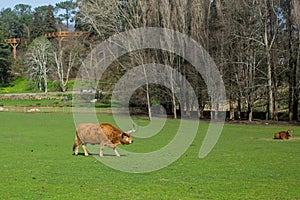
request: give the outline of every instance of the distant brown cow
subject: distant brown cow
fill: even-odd
[[[288,138],[292,136],[292,132],[294,131],[289,130],[287,131],[283,131],[279,132],[274,135],[274,139],[280,139],[285,140],[290,139]]]
[[[131,133],[136,131],[136,129],[125,132],[123,132],[118,129],[112,125],[107,123],[99,124],[94,124],[82,123],[77,126],[76,131],[75,142],[74,140],[73,150],[75,155],[78,155],[78,148],[81,143],[84,151],[85,156],[88,156],[88,153],[86,149],[86,144],[100,144],[100,151],[99,155],[103,157],[103,150],[104,146],[107,146],[113,149],[117,157],[121,156],[120,155],[116,149],[117,145],[122,144],[129,144],[133,143],[133,141],[130,136],[130,132]]]

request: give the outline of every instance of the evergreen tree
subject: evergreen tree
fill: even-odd
[[[5,43],[3,41],[4,32],[3,29],[0,29],[0,80],[1,86],[6,86],[9,82],[10,76],[11,58],[11,53],[8,45]]]
[[[20,38],[22,35],[22,24],[19,22],[17,14],[11,9],[9,7],[8,9],[2,10],[0,14],[0,24],[3,28],[5,32],[4,33],[4,37],[7,38]]]
[[[46,33],[50,32],[54,32],[57,30],[56,27],[56,23],[54,15],[54,10],[53,6],[40,6],[42,7],[37,7],[35,10],[33,22],[32,37],[35,38],[43,35]]]
[[[58,11],[63,10],[63,13],[61,14],[59,14],[59,18],[60,22],[64,21],[66,22],[67,30],[69,27],[69,23],[75,21],[76,7],[77,7],[75,2],[72,1],[74,0],[69,0],[67,1],[61,2],[56,4],[56,12],[60,12]]]
[[[31,35],[34,39],[35,38],[43,34],[44,30],[43,29],[43,21],[41,13],[37,12],[35,12],[34,15],[33,26],[31,31]]]
[[[54,14],[54,8],[53,6],[49,6],[48,5],[47,10],[44,21],[45,26],[45,30],[43,31],[48,32],[56,32],[57,30],[56,26],[56,22]]]
[[[14,11],[18,17],[18,19],[19,23],[22,25],[21,36],[22,34],[22,39],[31,40],[31,33],[33,18],[33,12],[30,5],[23,4],[19,4],[14,7]]]

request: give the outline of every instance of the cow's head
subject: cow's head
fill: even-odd
[[[293,132],[292,130],[288,130],[287,133],[286,131],[287,137],[291,137]]]
[[[122,133],[121,139],[121,143],[124,144],[132,144],[133,142],[133,140],[131,138],[129,133]]]
[[[132,144],[133,142],[133,140],[131,138],[130,133],[136,132],[137,131],[137,127],[134,126],[133,129],[126,132],[122,133],[121,139],[121,143],[124,144]]]

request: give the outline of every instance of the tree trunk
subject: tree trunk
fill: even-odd
[[[152,120],[152,116],[151,105],[149,91],[149,85],[148,78],[146,72],[146,70],[143,64],[143,70],[145,78],[146,86],[146,95],[147,103],[148,117],[150,121]]]
[[[278,88],[276,84],[274,84],[274,115],[273,119],[276,121],[280,120],[278,118],[279,107],[278,102]],[[277,79],[275,74],[274,79],[274,83],[277,83]]]
[[[231,97],[230,96],[229,102],[230,100],[229,104],[230,108],[230,114],[229,119],[233,121],[235,120],[234,105],[233,106],[234,103]]]
[[[152,115],[151,106],[150,99],[149,90],[149,86],[150,85],[146,84],[146,90],[147,100],[148,114],[149,120],[152,121]]]
[[[40,91],[42,91],[42,81],[39,77],[38,86]]]
[[[293,76],[294,76],[293,81],[294,79],[293,85],[294,89],[293,108],[293,119],[297,121],[299,121],[299,91],[298,76],[300,64],[300,30],[298,33],[298,42],[297,57],[296,62],[294,67]]]
[[[288,73],[289,91],[289,98],[288,102],[289,110],[289,119],[290,121],[294,120],[298,121],[299,119],[299,110],[298,112],[299,106],[299,97],[298,78],[298,67],[300,59],[300,43],[299,46],[297,58],[295,58],[295,54],[293,51],[292,45],[292,41],[290,41],[289,48],[289,69]],[[300,37],[300,32],[299,35]]]
[[[268,89],[268,120],[272,120],[274,117],[274,103],[273,105],[274,100],[273,96],[272,79],[272,73],[271,60],[271,56],[269,50],[267,53],[267,69]]]
[[[294,80],[292,79],[296,76],[293,75],[294,63],[293,42],[292,37],[293,39],[292,21],[292,17],[291,13],[292,7],[291,3],[289,3],[287,9],[287,25],[286,23],[288,35],[288,49],[287,53],[288,57],[288,69],[287,73],[288,77],[289,93],[288,98],[288,109],[289,109],[288,113],[289,119],[291,122],[293,119],[293,112],[294,94],[294,90],[293,86]]]
[[[278,105],[278,86],[279,82],[277,76],[278,78],[277,72],[276,74],[277,70],[277,64],[275,60],[273,63],[273,71],[274,71],[272,76],[273,80],[273,90],[274,110],[273,119],[276,121],[278,121],[279,103]],[[276,57],[274,53],[274,50],[272,56],[274,58]]]
[[[237,110],[238,108],[237,112],[238,116],[238,120],[241,120],[241,99],[239,96],[238,101],[238,105]]]
[[[292,121],[293,119],[293,95],[294,97],[293,92],[293,88],[291,84],[291,77],[289,77],[289,92],[288,103],[289,113],[288,111],[289,121]]]
[[[248,104],[248,121],[251,122],[253,121],[253,114],[252,105]]]
[[[47,78],[44,78],[44,92],[47,93],[48,93],[48,87],[47,82]]]
[[[170,79],[171,87],[172,97],[172,101],[173,115],[174,119],[177,119],[176,104],[175,91],[174,86],[173,73],[171,69],[170,74]]]

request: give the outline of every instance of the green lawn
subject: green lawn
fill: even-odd
[[[1,128],[0,133],[1,159],[0,170],[0,181],[1,199],[144,199],[280,199],[300,199],[300,158],[299,154],[300,146],[300,140],[280,141],[271,140],[274,132],[290,128],[294,130],[294,138],[300,138],[300,127],[291,127],[236,125],[229,124],[224,127],[222,134],[217,144],[211,153],[202,160],[197,157],[207,126],[206,122],[200,123],[199,133],[190,147],[179,160],[167,167],[155,172],[136,174],[122,172],[110,168],[99,162],[92,156],[87,157],[81,156],[72,156],[72,148],[74,137],[74,126],[72,114],[50,114],[36,113],[32,114],[20,113],[0,113]],[[176,132],[178,121],[174,120],[168,120],[165,128],[160,134],[148,139],[134,138],[135,142],[131,145],[125,147],[126,150],[140,152],[152,151],[163,147],[172,137],[172,133]],[[112,117],[108,115],[102,115],[99,120],[113,123]],[[147,124],[141,119],[136,119],[139,124]],[[120,158],[112,157],[108,159],[126,159],[126,155]]]

